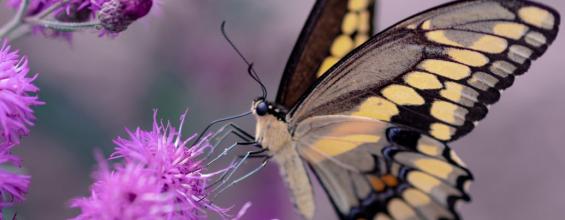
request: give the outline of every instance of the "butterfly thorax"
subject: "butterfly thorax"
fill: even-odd
[[[288,124],[284,120],[287,111],[281,107],[266,101],[260,98],[254,101],[252,105],[252,111],[257,121],[256,128],[256,141],[261,144],[262,147],[269,150],[272,154],[276,154],[284,147],[290,145],[291,137],[288,128]]]
[[[256,99],[252,105],[252,111],[257,121],[256,128],[256,140],[263,148],[268,150],[279,167],[283,178],[292,194],[293,202],[302,216],[306,219],[313,219],[314,211],[315,206],[312,187],[304,164],[295,147],[288,129],[288,125],[284,118],[286,115],[286,110],[268,102],[263,99]]]

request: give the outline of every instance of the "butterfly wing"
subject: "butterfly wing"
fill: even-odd
[[[543,5],[526,1],[491,1],[483,0],[456,2],[422,13],[379,34],[352,52],[328,71],[310,92],[288,115],[291,128],[301,121],[312,116],[340,114],[345,115],[360,115],[398,124],[406,125],[442,141],[452,141],[470,132],[477,122],[487,115],[487,106],[496,102],[500,96],[500,91],[512,85],[515,77],[527,71],[531,61],[541,56],[556,36],[559,20],[557,12]]]
[[[457,158],[443,143],[452,141],[470,132],[476,122],[485,117],[488,105],[495,103],[500,98],[500,91],[512,85],[515,76],[525,72],[532,61],[542,55],[556,36],[559,23],[559,15],[554,10],[540,4],[527,1],[510,1],[481,0],[477,1],[460,1],[437,7],[406,20],[379,34],[351,52],[327,71],[289,113],[287,119],[299,152],[314,170],[342,218],[361,217],[383,219],[423,219],[458,218],[453,208],[453,199],[469,199],[460,182],[470,179],[470,175]],[[355,124],[359,118],[372,121],[365,124]],[[388,133],[397,129],[401,131],[399,136],[392,136]]]
[[[454,207],[457,200],[470,200],[465,190],[472,177],[459,158],[443,143],[406,127],[393,125],[376,119],[355,116],[334,115],[330,116],[316,116],[303,121],[295,132],[296,144],[299,153],[309,164],[331,198],[334,206],[342,219],[379,219],[383,218],[406,219],[454,219],[459,218]]]
[[[365,42],[373,34],[374,0],[352,0],[348,1],[340,0],[317,0],[303,29],[293,50],[285,68],[277,96],[276,102],[290,109],[316,80],[321,75],[341,58],[355,47]]]

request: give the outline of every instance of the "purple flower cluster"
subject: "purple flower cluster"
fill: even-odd
[[[76,23],[94,21],[99,21],[102,28],[101,35],[112,35],[126,30],[129,25],[140,18],[146,16],[149,12],[153,5],[153,0],[30,0],[29,6],[27,12],[27,16],[36,16],[46,11],[50,11],[56,21],[71,23]],[[39,25],[34,27],[34,32],[39,32],[52,37],[62,36],[67,38],[71,36],[69,32],[52,30],[42,27]],[[23,0],[9,0],[8,5],[15,9],[19,7]]]
[[[109,171],[105,162],[101,162],[101,170],[95,175],[96,181],[92,187],[90,196],[72,200],[71,207],[81,208],[81,214],[73,219],[79,220],[104,219],[200,219],[206,217],[206,211],[212,211],[217,213],[223,218],[227,217],[228,209],[222,208],[214,204],[208,199],[207,185],[214,176],[223,173],[226,169],[210,173],[206,173],[206,166],[203,162],[204,152],[211,147],[206,136],[189,148],[189,142],[194,141],[195,136],[185,139],[181,138],[181,129],[178,130],[170,124],[158,123],[155,114],[152,130],[146,131],[138,128],[134,131],[127,130],[128,138],[119,137],[113,141],[117,146],[110,159],[123,159],[123,163],[117,165],[114,171]],[[184,114],[181,118],[180,128],[184,120]]]
[[[0,48],[0,128],[1,132],[0,149],[0,166],[5,168],[12,167],[16,168],[20,166],[20,162],[19,158],[11,154],[11,150],[19,144],[21,136],[29,134],[29,126],[33,125],[34,117],[32,108],[30,107],[43,104],[34,93],[38,92],[38,88],[32,84],[36,76],[32,77],[27,76],[29,71],[26,59],[19,56],[17,51],[12,51],[5,41]],[[0,211],[4,208],[11,206],[16,202],[22,201],[30,183],[30,177],[4,169],[0,169]]]

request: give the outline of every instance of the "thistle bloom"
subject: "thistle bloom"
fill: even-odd
[[[162,193],[162,181],[150,171],[145,169],[142,165],[130,163],[116,168],[113,172],[103,165],[97,176],[98,180],[92,187],[90,197],[77,199],[72,202],[71,206],[81,208],[82,213],[74,219],[96,219],[105,220],[122,219],[126,220],[133,219],[163,219],[170,215],[173,205],[167,193]]]
[[[72,202],[71,206],[82,210],[81,214],[75,220],[92,219],[200,219],[205,217],[207,211],[214,211],[223,218],[227,217],[227,210],[214,204],[208,198],[207,185],[215,175],[223,173],[226,169],[210,173],[206,173],[206,164],[203,163],[205,149],[212,147],[206,137],[189,147],[189,142],[193,141],[195,136],[185,139],[181,138],[181,131],[170,125],[157,122],[155,112],[152,130],[146,131],[138,128],[134,131],[127,130],[128,138],[119,137],[113,141],[117,146],[110,159],[122,158],[125,165],[119,165],[115,172],[102,171],[103,175],[97,175],[97,179],[92,188],[90,197],[77,199]],[[185,119],[182,115],[180,127]],[[141,216],[151,216],[146,218]]]
[[[8,171],[0,168],[0,218],[1,216],[1,210],[12,205],[17,202],[23,201],[25,193],[27,193],[30,181],[30,177],[26,175]],[[2,145],[4,146],[0,146],[0,165],[4,167],[9,166],[20,166],[20,162],[18,158],[10,154],[9,151],[13,146]]]
[[[29,77],[27,75],[29,71],[27,60],[26,58],[20,58],[17,51],[12,51],[5,41],[0,48],[0,126],[2,141],[4,144],[19,143],[19,138],[29,133],[29,126],[33,125],[35,117],[31,108],[33,106],[39,105],[43,104],[36,95],[39,90],[33,83],[37,76]]]

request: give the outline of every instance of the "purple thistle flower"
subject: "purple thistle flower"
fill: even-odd
[[[37,76],[37,74],[32,77],[27,76],[29,71],[27,59],[19,56],[17,51],[12,51],[6,40],[0,48],[0,128],[3,143],[11,144],[12,143],[19,143],[19,138],[29,133],[29,126],[33,125],[35,118],[31,107],[43,104],[36,95],[39,90],[33,83]]]
[[[162,202],[153,206],[140,209],[149,212],[155,211],[155,213],[150,213],[154,218],[147,219],[204,219],[207,211],[212,211],[218,214],[223,218],[227,218],[229,209],[222,208],[214,204],[207,198],[208,194],[207,184],[217,175],[223,173],[231,167],[210,173],[206,173],[206,165],[203,161],[205,150],[212,147],[208,141],[208,135],[197,143],[189,147],[189,142],[193,140],[195,135],[184,140],[181,136],[181,129],[177,129],[170,124],[158,123],[156,117],[157,113],[155,110],[152,130],[146,131],[138,128],[134,131],[127,130],[128,138],[117,137],[114,142],[117,146],[115,151],[112,155],[111,159],[123,158],[125,167],[133,166],[137,168],[140,177],[151,180],[137,180],[137,175],[128,175],[132,182],[151,182],[152,186],[157,183],[160,194],[148,196]],[[118,200],[108,203],[101,201],[100,193],[112,190],[107,188],[121,188],[125,190],[129,187],[118,186],[107,183],[103,174],[95,183],[90,197],[74,200],[71,206],[82,210],[82,214],[75,219],[79,220],[88,219],[146,219],[144,218],[129,218],[129,216],[112,216],[118,218],[104,218],[100,216],[91,217],[91,213],[103,213],[114,207],[125,207],[121,210],[129,210],[129,204],[124,200]],[[122,176],[127,169],[119,168],[113,175]],[[182,128],[185,115],[180,118],[180,127]],[[135,196],[145,198],[143,192]],[[130,208],[137,210],[138,206]],[[120,182],[115,184],[125,184]]]
[[[73,219],[78,220],[106,220],[121,219],[125,220],[142,219],[164,219],[169,216],[173,208],[171,199],[166,193],[162,193],[162,181],[150,171],[144,168],[142,165],[129,163],[123,166],[118,166],[115,171],[109,171],[105,161],[101,163],[101,169],[97,175],[97,181],[92,187],[90,197],[76,199],[71,202],[71,207],[77,208],[81,208],[81,214]]]
[[[30,176],[25,175],[8,171],[0,168],[0,214],[2,209],[13,205],[14,203],[23,201],[25,198],[25,194],[27,193],[30,182]],[[0,146],[0,165],[5,166],[20,166],[20,160],[15,156],[10,154],[9,150],[14,146]]]

